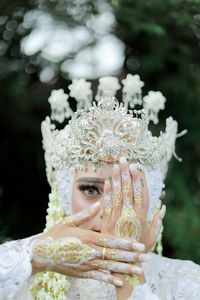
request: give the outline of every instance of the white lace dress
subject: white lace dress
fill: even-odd
[[[153,254],[151,254],[151,260],[143,264],[143,268],[146,280],[146,284],[137,286],[128,300],[189,300],[200,300],[200,266],[190,261],[176,260],[163,257]],[[35,276],[31,276],[32,270],[31,266],[32,248],[32,238],[27,239],[10,242],[0,245],[0,300],[14,299],[21,300],[32,300],[32,297],[29,291]],[[112,285],[89,279],[79,279],[68,277],[68,279],[71,285],[66,294],[66,299],[75,300],[79,299],[82,300],[109,300],[117,299],[116,294],[115,287]]]

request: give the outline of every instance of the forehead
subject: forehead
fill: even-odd
[[[81,170],[76,170],[76,180],[78,180],[80,178],[85,177],[100,178],[104,180],[109,179],[107,178],[111,175],[113,167],[113,163],[107,163],[104,165],[102,165],[98,166],[98,172],[96,171],[92,171],[92,163],[88,163],[87,165],[87,169],[85,171]]]

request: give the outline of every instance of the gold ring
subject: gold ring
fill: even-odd
[[[105,259],[106,247],[103,248],[102,256],[102,260],[104,260]]]

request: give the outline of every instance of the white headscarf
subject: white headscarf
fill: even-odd
[[[144,166],[143,168],[149,195],[149,205],[147,219],[149,221],[151,221],[154,212],[159,203],[159,199],[161,195],[163,187],[164,187],[163,181],[162,174],[159,168],[155,169],[154,169],[150,166]],[[61,169],[56,170],[56,177],[58,192],[58,197],[60,204],[64,210],[67,216],[72,214],[72,194],[74,183],[75,175],[75,171],[71,171],[65,168]]]

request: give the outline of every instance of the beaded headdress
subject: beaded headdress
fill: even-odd
[[[164,179],[167,169],[168,163],[172,155],[176,156],[175,151],[175,141],[177,137],[177,122],[170,116],[166,121],[166,128],[164,133],[161,132],[159,137],[153,136],[151,132],[148,128],[149,122],[152,121],[157,125],[159,110],[164,109],[166,99],[161,92],[150,91],[146,96],[142,97],[142,88],[144,84],[140,79],[139,75],[134,75],[128,74],[126,79],[122,80],[122,101],[120,104],[115,97],[116,92],[121,88],[117,77],[104,77],[100,78],[96,97],[92,104],[92,96],[91,83],[81,79],[74,79],[69,87],[70,93],[66,94],[63,89],[53,90],[49,99],[51,107],[51,118],[47,117],[42,123],[43,146],[45,151],[46,168],[48,181],[51,183],[52,170],[63,169],[80,169],[85,170],[87,162],[93,162],[93,169],[97,165],[112,161],[113,162],[118,161],[120,156],[126,156],[127,160],[161,169]],[[56,126],[50,121],[64,122],[66,118],[71,118],[67,125],[61,130],[56,129]],[[70,106],[70,96],[75,98],[77,102],[77,110],[74,114]],[[141,110],[136,110],[135,106],[143,106]]]
[[[81,79],[74,79],[69,87],[69,95],[65,93],[63,89],[53,90],[49,99],[51,107],[51,117],[47,117],[42,123],[43,146],[45,151],[45,156],[47,177],[52,189],[48,199],[50,199],[45,232],[62,220],[65,215],[71,214],[71,195],[73,187],[75,169],[85,169],[88,162],[93,162],[94,171],[101,164],[118,161],[121,156],[126,156],[127,160],[135,162],[139,168],[143,168],[149,192],[149,206],[147,220],[151,223],[152,217],[161,206],[160,197],[168,163],[173,154],[176,158],[175,149],[175,139],[185,133],[185,131],[177,135],[177,122],[170,116],[166,121],[166,129],[159,137],[153,136],[148,127],[150,120],[157,124],[159,110],[164,109],[166,99],[161,92],[150,91],[146,96],[142,98],[142,88],[144,84],[138,75],[127,74],[126,79],[122,80],[122,100],[120,104],[114,95],[121,88],[118,79],[114,77],[106,77],[100,78],[96,96],[93,102],[91,83]],[[69,287],[69,283],[64,275],[50,272],[39,273],[31,290],[34,299],[57,299],[59,290],[59,299],[66,299],[65,292]],[[51,121],[62,123],[68,118],[72,119],[59,131]],[[77,100],[77,112],[73,113],[70,104],[70,96]],[[160,233],[157,246],[157,253],[162,254],[162,246],[161,242],[162,234]],[[144,106],[139,110],[134,109],[139,105]],[[52,291],[52,286],[56,287],[55,291]],[[84,280],[84,289],[86,284]]]

